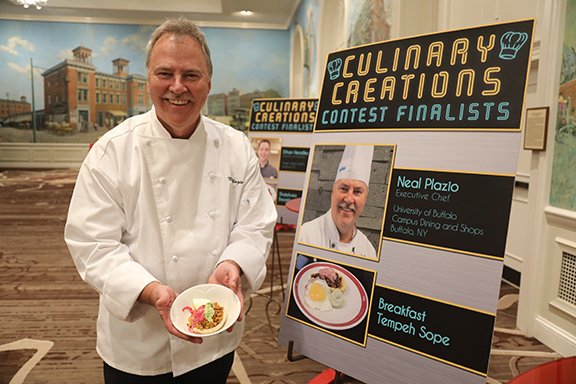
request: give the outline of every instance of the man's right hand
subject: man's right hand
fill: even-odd
[[[184,334],[174,327],[170,318],[170,309],[177,295],[175,291],[170,287],[156,281],[147,285],[142,291],[138,300],[144,303],[154,306],[162,319],[168,332],[180,338],[196,344],[200,344],[204,341],[202,338],[194,337]]]

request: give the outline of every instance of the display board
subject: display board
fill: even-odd
[[[290,358],[302,354],[366,383],[485,383],[487,375],[520,142],[524,100],[530,60],[534,20],[520,20],[377,43],[333,52],[328,57],[312,141],[311,158],[302,199],[279,340],[289,347]]]
[[[268,166],[262,170],[262,174],[276,203],[279,216],[278,221],[287,224],[296,224],[298,213],[286,208],[286,202],[292,199],[300,198],[303,192],[305,177],[310,151],[310,139],[312,135],[319,100],[306,98],[300,99],[270,98],[261,98],[252,100],[249,123],[249,135],[256,153],[260,156],[266,156],[265,152],[268,146]]]

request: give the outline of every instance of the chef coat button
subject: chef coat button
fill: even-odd
[[[217,250],[212,250],[210,254],[212,255],[210,256],[217,256],[218,254]]]
[[[210,171],[208,175],[209,178],[212,183],[216,177],[216,176],[215,172],[211,171]]]
[[[213,141],[214,146],[215,148],[219,148],[219,143],[221,142],[217,139]]]
[[[177,262],[178,260],[178,256],[176,255],[172,255],[171,259],[172,259],[173,262]]]
[[[151,146],[151,140],[146,140],[145,144],[148,146]]]
[[[208,215],[211,219],[215,219],[217,215],[217,212],[213,210],[209,212]]]
[[[171,223],[173,220],[171,216],[167,216],[165,219],[165,220],[167,223]]]
[[[160,184],[164,184],[166,183],[166,179],[164,177],[160,177],[159,180],[158,180]]]

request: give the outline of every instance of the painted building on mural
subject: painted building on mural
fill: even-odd
[[[8,98],[4,99],[0,99],[0,119],[10,119],[18,115],[25,114],[30,114],[31,110],[31,104],[27,100],[25,96],[21,96],[19,100],[15,100]]]
[[[111,128],[126,118],[150,110],[150,99],[148,94],[145,76],[129,74],[128,67],[129,61],[121,58],[113,60],[113,73],[98,72],[92,62],[92,50],[81,46],[73,49],[73,59],[67,59],[43,72],[44,82],[45,123],[50,129],[87,132],[96,127]]]

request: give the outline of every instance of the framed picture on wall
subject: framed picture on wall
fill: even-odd
[[[524,149],[530,150],[543,151],[546,147],[546,142],[548,123],[549,107],[540,107],[536,108],[529,108],[526,110],[526,114],[524,138]]]

